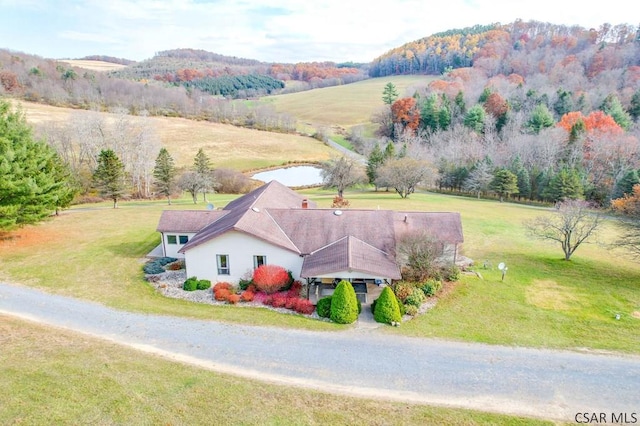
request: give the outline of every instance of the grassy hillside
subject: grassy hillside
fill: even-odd
[[[412,75],[410,76],[394,76],[370,79],[350,84],[282,95],[277,95],[261,99],[262,101],[273,103],[279,112],[286,112],[298,118],[298,130],[311,133],[320,127],[331,127],[332,132],[338,132],[342,129],[348,130],[352,127],[358,125],[370,125],[371,117],[379,108],[383,106],[382,97],[383,88],[388,82],[392,82],[396,87],[400,96],[411,96],[413,92],[412,87],[419,86],[424,86],[436,77],[420,75]]]
[[[297,135],[266,132],[229,125],[177,118],[159,117],[145,118],[151,123],[163,146],[167,148],[179,166],[190,166],[199,148],[203,148],[211,158],[213,167],[222,167],[246,170],[281,165],[291,161],[306,162],[323,161],[331,157],[334,151],[322,143],[312,138]],[[52,122],[60,125],[68,120],[71,114],[90,114],[86,111],[27,102],[20,102],[30,124]],[[107,119],[111,114],[101,113]],[[131,117],[133,121],[141,118]]]

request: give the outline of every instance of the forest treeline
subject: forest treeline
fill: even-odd
[[[489,76],[514,73],[524,76],[553,70],[557,62],[567,58],[573,58],[586,68],[589,76],[611,66],[611,60],[630,62],[637,58],[629,54],[629,49],[640,39],[640,27],[622,24],[616,25],[604,24],[596,29],[588,29],[578,26],[566,26],[534,21],[526,22],[519,20],[509,24],[476,25],[472,27],[438,33],[397,47],[374,59],[369,68],[369,76],[374,77],[403,74],[422,74],[437,75],[451,69],[474,66],[483,68]]]
[[[557,201],[566,198],[584,198],[606,206],[610,200],[631,193],[640,173],[640,41],[637,28],[629,26],[603,26],[596,31],[546,24],[517,22],[508,26],[477,27],[461,32],[454,31],[407,45],[383,58],[390,64],[402,49],[404,57],[420,53],[418,46],[436,46],[448,39],[456,46],[473,46],[469,67],[445,69],[439,78],[421,87],[412,87],[407,93],[399,94],[387,87],[384,98],[387,105],[375,114],[380,140],[356,143],[365,152],[373,152],[375,145],[384,146],[389,140],[406,155],[425,160],[435,169],[433,183],[441,189],[478,194],[496,192],[491,183],[498,175],[508,180],[510,196],[528,200]],[[451,41],[466,39],[467,43],[457,44]]]

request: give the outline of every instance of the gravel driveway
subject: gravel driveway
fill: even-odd
[[[640,357],[633,356],[593,354],[454,342],[387,335],[378,329],[354,329],[342,332],[316,332],[227,324],[198,320],[123,312],[90,302],[44,293],[34,289],[0,283],[0,312],[96,336],[213,370],[283,384],[319,389],[336,393],[403,401],[444,405],[572,421],[577,412],[634,413],[640,418]]]

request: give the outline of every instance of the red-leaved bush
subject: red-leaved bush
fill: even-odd
[[[282,267],[270,264],[264,264],[255,269],[253,276],[253,284],[260,290],[268,294],[271,294],[276,292],[288,284],[290,278],[288,272]]]
[[[233,288],[232,284],[231,284],[227,282],[219,282],[214,285],[213,290],[214,292],[220,289],[223,289],[230,290]]]
[[[298,300],[295,307],[295,311],[301,314],[307,315],[311,315],[315,310],[315,307],[310,300],[304,299],[298,299]]]
[[[278,308],[285,307],[287,300],[287,299],[286,295],[279,293],[273,295],[272,304],[273,307]]]
[[[228,289],[223,288],[217,289],[219,290],[214,291],[214,296],[215,300],[219,301],[223,301],[227,300],[227,297],[232,294],[231,293]]]
[[[229,294],[226,298],[227,302],[231,304],[237,304],[240,300],[241,296],[237,294]]]
[[[255,294],[254,292],[247,290],[240,295],[241,300],[246,302],[250,302],[254,300]]]

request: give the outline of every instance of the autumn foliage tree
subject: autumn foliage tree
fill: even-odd
[[[290,277],[287,271],[283,267],[270,264],[264,264],[255,269],[253,275],[253,283],[256,287],[258,289],[268,294],[275,293],[287,285],[290,281]]]
[[[392,121],[396,124],[400,124],[402,131],[409,130],[413,133],[418,127],[420,123],[420,112],[416,105],[416,100],[410,97],[408,98],[402,98],[394,102],[391,106],[392,116]]]

